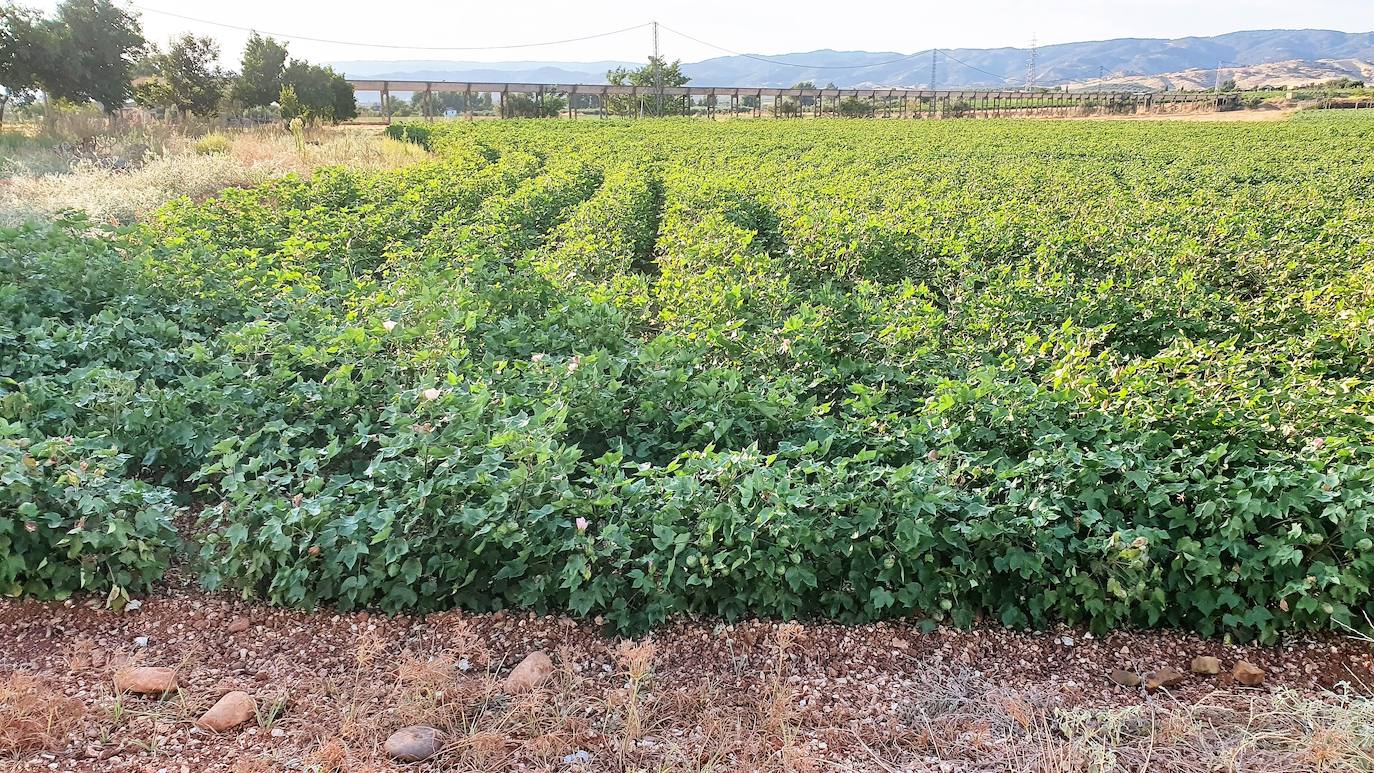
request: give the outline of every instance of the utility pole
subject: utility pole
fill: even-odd
[[[1027,86],[1027,91],[1034,91],[1036,87],[1037,73],[1037,67],[1038,45],[1035,35],[1033,34],[1030,47],[1028,67]]]
[[[931,64],[930,87],[931,91],[937,89],[937,63],[938,49],[932,49],[931,56]]]
[[[651,61],[655,95],[655,105],[654,114],[657,118],[662,116],[664,99],[663,84],[660,63],[659,28],[659,23],[655,19],[652,23],[653,45],[653,53]]]

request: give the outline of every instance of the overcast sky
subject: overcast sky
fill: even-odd
[[[361,43],[433,48],[519,44],[558,40],[611,31],[658,20],[663,25],[724,48],[751,53],[776,54],[825,48],[910,53],[930,48],[1027,46],[1033,36],[1042,44],[1125,37],[1163,37],[1204,36],[1245,29],[1321,28],[1355,32],[1374,31],[1374,0],[970,0],[955,2],[849,0],[845,2],[742,2],[738,0],[668,0],[656,3],[580,2],[561,0],[382,2],[375,0],[136,0],[147,38],[159,43],[184,30],[219,38],[226,64],[236,64],[247,32],[169,15],[158,11],[277,34]],[[587,61],[609,59],[642,61],[651,49],[651,32],[645,27],[593,40],[540,47],[475,50],[371,47],[289,39],[291,54],[314,61],[421,59],[500,61],[506,60]],[[663,30],[660,44],[666,56],[696,62],[725,52]],[[50,10],[56,0],[19,1]]]

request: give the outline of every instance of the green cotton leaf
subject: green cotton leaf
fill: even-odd
[[[869,602],[874,610],[882,610],[893,605],[895,601],[895,597],[888,589],[879,586],[871,589],[869,595]]]
[[[242,523],[235,523],[228,528],[225,532],[225,537],[231,547],[236,547],[245,542],[248,537],[248,529],[246,524]]]
[[[655,549],[661,552],[666,552],[670,548],[677,544],[677,534],[672,528],[665,525],[655,524],[653,527],[653,545]]]
[[[791,589],[795,592],[800,592],[805,588],[809,588],[813,589],[817,587],[817,579],[815,573],[810,569],[801,565],[795,565],[788,567],[785,571],[785,579]]]
[[[1136,470],[1124,472],[1123,477],[1129,482],[1136,484],[1142,492],[1148,491],[1151,481],[1151,477],[1147,472]]]

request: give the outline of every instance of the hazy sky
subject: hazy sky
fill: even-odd
[[[184,30],[219,38],[227,64],[235,64],[248,33],[155,12],[160,11],[290,36],[415,47],[489,46],[559,40],[626,28],[656,19],[662,24],[718,46],[742,52],[772,54],[828,48],[910,53],[930,48],[1026,46],[1033,36],[1042,44],[1123,37],[1177,37],[1266,28],[1325,28],[1353,32],[1374,31],[1374,0],[1051,0],[1043,2],[1004,0],[878,2],[862,0],[839,2],[742,2],[738,0],[668,0],[652,3],[533,0],[462,2],[243,0],[136,0],[147,38],[159,43]],[[647,27],[593,40],[540,47],[479,50],[368,47],[290,39],[291,54],[320,62],[361,59],[538,60],[588,61],[605,59],[644,60],[651,47],[651,33]],[[692,62],[725,53],[664,30],[660,43],[666,56]],[[56,0],[19,1],[51,10]]]

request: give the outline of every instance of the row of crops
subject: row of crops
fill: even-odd
[[[601,616],[618,629],[638,630],[676,615],[825,617],[850,622],[899,615],[964,624],[1127,626],[1164,625],[1270,639],[1282,631],[1361,623],[1374,601],[1374,156],[1374,122],[1355,118],[1278,124],[743,122],[483,123],[391,127],[434,151],[434,162],[380,175],[335,170],[171,205],[135,227],[99,227],[77,216],[0,235],[0,589],[53,599],[79,591],[108,592],[113,604],[156,583],[178,551],[207,584],[283,605],[420,610],[517,606]]]

